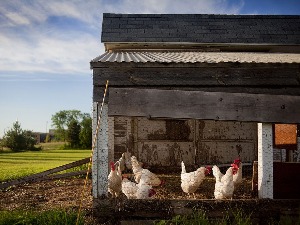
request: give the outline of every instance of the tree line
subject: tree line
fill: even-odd
[[[51,119],[54,130],[54,140],[67,142],[66,147],[73,148],[90,149],[92,146],[92,119],[89,113],[83,113],[78,110],[62,110],[52,115]],[[35,146],[37,144],[34,132],[27,130],[22,130],[20,122],[17,121],[13,123],[12,128],[8,129],[4,134],[3,138],[1,142],[2,146],[10,148],[12,151],[37,150]],[[46,141],[49,141],[49,136],[47,135]]]

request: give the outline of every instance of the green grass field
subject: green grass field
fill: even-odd
[[[0,182],[4,181],[18,178],[26,176],[40,172],[50,169],[75,161],[91,156],[91,150],[59,150],[61,143],[50,143],[48,144],[42,144],[43,150],[41,151],[33,151],[13,153],[14,152],[6,151],[0,152],[0,166],[1,170],[0,177]]]

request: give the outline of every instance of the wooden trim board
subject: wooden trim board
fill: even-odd
[[[213,92],[193,91],[170,90],[150,89],[123,88],[110,88],[108,116],[131,116],[156,118],[191,119],[189,118],[208,120],[221,120],[238,121],[261,122],[292,123],[300,123],[300,96],[276,95],[238,93]]]

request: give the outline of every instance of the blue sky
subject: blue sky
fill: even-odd
[[[0,136],[1,138],[6,130],[10,128],[16,119],[20,122],[23,129],[40,132],[44,132],[51,127],[51,116],[61,110],[70,110],[75,109],[87,113],[92,113],[92,73],[88,62],[105,51],[100,39],[102,18],[102,14],[107,12],[112,13],[180,13],[213,14],[260,14],[283,15],[300,15],[300,0],[146,0],[53,0],[49,1],[41,0],[1,0],[0,5]]]

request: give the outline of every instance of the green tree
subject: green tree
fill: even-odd
[[[80,143],[81,147],[85,148],[89,148],[88,149],[92,147],[92,118],[88,115],[86,115],[83,119],[81,123],[80,139]]]
[[[21,129],[21,124],[17,121],[16,121],[11,129],[5,132],[3,139],[3,146],[10,148],[13,151],[18,152],[16,151],[29,150],[33,150],[36,143],[36,140],[32,131],[26,130]]]
[[[91,148],[92,142],[92,119],[89,113],[83,113],[78,110],[62,110],[52,115],[52,124],[55,128],[55,139],[63,141],[68,141],[71,147]],[[80,130],[79,137],[77,138],[77,133],[76,135],[77,130]],[[75,121],[77,125],[75,127]],[[79,142],[77,143],[78,139],[79,138]]]
[[[83,118],[84,114],[82,113],[78,110],[62,110],[52,115],[51,120],[52,120],[52,124],[55,128],[55,138],[58,140],[62,141],[66,141],[67,137],[67,130],[71,121],[74,120],[78,122]]]
[[[25,130],[24,132],[26,145],[26,149],[29,150],[36,150],[35,147],[35,146],[37,143],[37,141],[33,132],[29,130]]]
[[[70,121],[67,132],[67,140],[72,148],[75,147],[80,147],[80,140],[79,136],[81,128],[80,124],[74,119]]]

